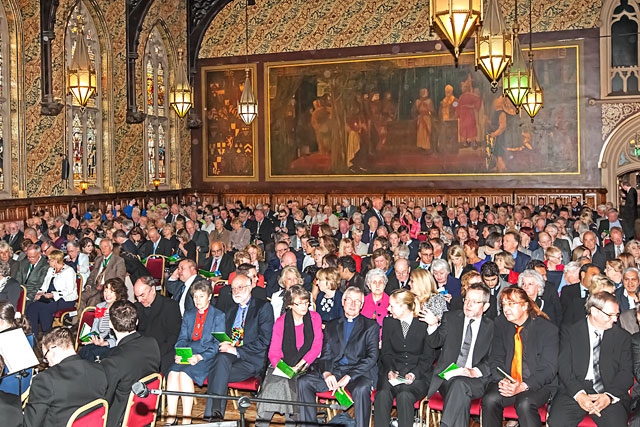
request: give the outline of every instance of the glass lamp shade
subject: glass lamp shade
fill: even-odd
[[[96,73],[90,60],[86,41],[81,29],[78,34],[76,46],[72,59],[71,65],[68,71],[68,86],[69,90],[81,106],[85,107],[90,99],[95,93],[97,89],[97,80]]]
[[[500,78],[505,68],[511,63],[513,55],[513,36],[507,29],[499,6],[496,0],[490,0],[488,4],[485,22],[482,27],[478,31],[476,42],[476,63],[483,71],[491,81],[493,91],[497,90],[497,82]]]
[[[533,63],[533,61],[530,61],[530,87],[528,92],[522,105],[522,107],[532,120],[543,106],[543,91],[538,82]]]
[[[522,53],[517,36],[514,36],[513,46],[514,52],[514,58],[512,63],[506,70],[503,77],[503,87],[504,93],[511,101],[518,112],[522,105],[529,90],[530,74]]]
[[[152,183],[156,190],[157,190],[161,183],[161,180],[158,178],[154,178],[152,182]]]
[[[81,180],[79,183],[79,187],[82,192],[82,194],[85,194],[89,187],[89,183],[85,180]]]
[[[176,81],[175,86],[170,89],[169,96],[169,102],[179,117],[183,119],[193,105],[192,89],[187,78],[186,67],[183,58],[183,52],[180,48],[178,51],[178,59]]]
[[[242,93],[240,101],[238,103],[238,114],[241,118],[245,124],[250,125],[257,116],[258,114],[258,104],[256,99],[252,91],[252,87],[251,80],[249,75],[249,71],[247,68],[246,73],[246,79],[244,84],[244,88]]]
[[[431,25],[438,27],[453,46],[456,59],[459,55],[459,48],[464,41],[473,31],[482,18],[483,4],[482,0],[430,0],[430,15]]]

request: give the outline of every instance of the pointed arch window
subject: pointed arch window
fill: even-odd
[[[168,65],[165,47],[157,27],[154,27],[147,40],[144,57],[146,89],[146,110],[145,129],[147,176],[146,181],[149,186],[157,177],[163,185],[169,182],[167,159],[166,153],[169,147],[169,111],[166,98],[166,81],[168,77]]]
[[[80,182],[84,180],[88,182],[90,188],[101,188],[101,177],[100,164],[102,140],[101,125],[102,121],[101,74],[101,53],[95,24],[83,2],[79,2],[73,11],[67,24],[65,45],[66,49],[65,61],[67,70],[69,68],[78,39],[80,24],[87,44],[89,57],[97,74],[97,88],[96,93],[89,101],[86,107],[82,108],[73,96],[68,94],[66,98],[70,140],[68,156],[70,160],[72,185],[76,188],[80,188]]]
[[[638,34],[640,18],[640,8],[637,0],[605,0],[603,5],[601,18],[603,23],[601,27],[601,79],[602,97],[640,96],[640,45],[638,41]]]

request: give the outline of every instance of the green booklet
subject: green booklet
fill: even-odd
[[[285,377],[291,379],[297,374],[295,370],[288,365],[287,363],[282,360],[280,360],[274,369],[274,375]]]
[[[180,259],[180,258],[179,254],[175,254],[171,256],[166,258],[170,263],[174,263],[179,261]]]
[[[220,273],[216,271],[214,272],[206,270],[201,269],[197,272],[202,276],[209,279],[212,278],[220,277]]]
[[[212,332],[212,336],[221,343],[224,342],[228,342],[233,343],[233,340],[230,338],[228,336],[225,332]]]
[[[345,408],[346,409],[352,406],[354,402],[347,392],[345,391],[343,387],[339,387],[335,392],[335,397],[339,404]]]
[[[439,374],[438,375],[443,379],[448,380],[448,378],[447,373],[448,373],[454,370],[459,369],[458,365],[455,363],[453,362]]]
[[[91,341],[91,337],[95,336],[99,336],[98,332],[94,331],[92,331],[90,326],[86,323],[84,323],[81,330],[79,340],[84,343],[90,342]]]
[[[182,364],[189,364],[189,363],[188,359],[192,357],[193,356],[192,349],[193,348],[187,347],[178,347],[175,349],[176,355],[181,357],[181,360],[177,363]]]

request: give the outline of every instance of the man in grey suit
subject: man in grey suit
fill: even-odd
[[[199,259],[204,259],[206,255],[209,250],[209,237],[207,231],[198,230],[196,225],[194,221],[188,220],[185,224],[185,228],[189,234],[190,238],[195,244],[197,248]]]
[[[111,240],[105,238],[100,241],[100,248],[102,255],[96,258],[93,269],[88,278],[81,296],[81,301],[78,310],[79,314],[87,306],[93,306],[102,301],[102,292],[104,283],[111,278],[118,278],[124,281],[126,274],[126,266],[123,258],[113,253],[113,244]]]
[[[469,413],[472,399],[481,398],[490,378],[489,363],[488,361],[494,329],[493,321],[482,315],[489,307],[490,291],[484,284],[478,283],[470,285],[465,295],[463,309],[444,313],[441,325],[432,313],[425,314],[428,325],[429,343],[434,349],[442,348],[428,392],[429,397],[439,391],[444,398],[444,406],[440,427],[465,427],[469,425]],[[444,380],[440,375],[452,362],[458,365],[457,375]]]
[[[40,247],[34,244],[27,247],[26,256],[20,263],[20,265],[16,279],[20,284],[24,285],[27,291],[27,297],[31,302],[35,295],[42,285],[49,267],[48,262],[46,257],[42,255]]]

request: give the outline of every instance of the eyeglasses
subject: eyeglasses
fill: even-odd
[[[231,291],[234,292],[238,292],[248,287],[250,287],[250,285],[244,285],[240,286],[231,286]]]
[[[353,305],[360,306],[362,305],[362,301],[353,299],[351,298],[347,298],[343,301],[347,305]]]
[[[525,303],[524,301],[503,301],[502,304],[503,307],[511,307],[521,305]]]
[[[308,307],[310,304],[309,300],[304,302],[292,302],[292,305],[295,305],[297,307]]]
[[[51,349],[56,348],[58,347],[56,346],[52,346],[44,353],[43,358],[43,362],[48,363],[50,362],[47,360],[47,356]]]
[[[487,302],[483,301],[473,300],[465,298],[464,300],[463,300],[465,304],[467,303],[475,305],[485,304]]]
[[[610,318],[617,319],[619,318],[620,314],[621,313],[618,313],[610,314],[599,308],[594,306],[597,309]]]

